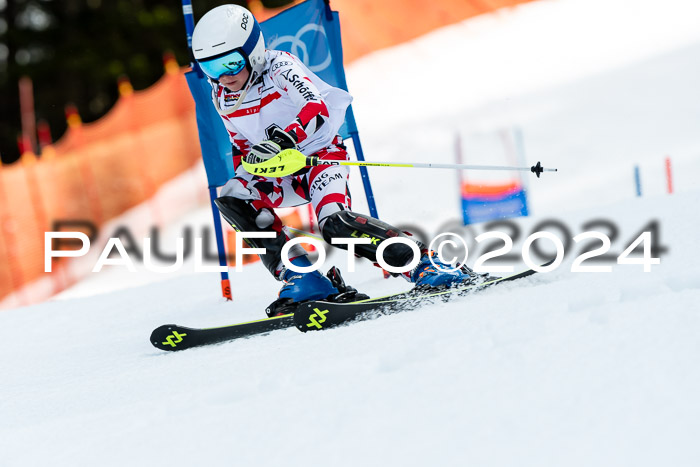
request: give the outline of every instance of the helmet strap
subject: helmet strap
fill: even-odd
[[[241,90],[240,95],[236,103],[232,108],[222,109],[219,104],[219,100],[215,99],[214,101],[217,112],[221,115],[229,115],[237,110],[243,102],[246,96],[248,91],[254,82],[258,80],[259,76],[253,76],[254,73],[250,70],[248,79]],[[212,80],[216,82],[218,86],[222,86],[218,81]]]
[[[231,108],[221,109],[218,98],[214,100],[214,101],[217,112],[221,115],[225,116],[230,114],[236,111],[240,106],[245,98],[247,94],[248,89],[244,88],[240,91],[240,95],[235,105]],[[217,84],[220,86],[222,84]]]

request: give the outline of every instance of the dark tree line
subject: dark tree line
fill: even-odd
[[[126,75],[135,89],[144,89],[156,82],[163,74],[163,53],[172,53],[180,65],[187,65],[189,61],[181,3],[177,0],[0,0],[0,153],[3,163],[11,163],[19,157],[18,138],[21,133],[21,121],[18,82],[23,75],[32,79],[36,119],[47,122],[54,142],[66,131],[65,106],[74,104],[84,122],[97,120],[108,111],[118,98],[118,80]],[[247,0],[192,0],[196,20],[214,6],[231,2],[247,6]],[[267,0],[262,4],[271,7],[287,4],[292,0]]]

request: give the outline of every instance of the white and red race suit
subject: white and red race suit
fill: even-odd
[[[259,213],[255,223],[261,228],[270,228],[280,232],[283,226],[272,209],[312,203],[321,227],[328,216],[337,211],[350,209],[350,197],[347,187],[349,168],[341,166],[319,166],[287,177],[269,178],[255,176],[247,172],[239,161],[249,153],[251,146],[269,138],[269,133],[276,126],[296,136],[298,149],[305,155],[314,155],[324,159],[347,160],[348,156],[338,132],[352,98],[346,91],[330,86],[315,75],[295,56],[287,52],[266,50],[266,69],[249,90],[236,110],[228,113],[226,108],[234,108],[241,93],[231,91],[212,80],[212,98],[228,132],[233,148],[235,175],[222,189],[221,195],[248,201]]]

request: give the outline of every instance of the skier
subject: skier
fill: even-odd
[[[325,160],[348,160],[346,149],[338,132],[352,98],[346,91],[330,86],[309,70],[298,57],[286,52],[266,49],[260,26],[250,11],[238,5],[222,5],[207,12],[197,24],[192,37],[193,56],[212,85],[212,101],[223,121],[232,144],[235,174],[224,186],[216,203],[222,215],[238,232],[275,232],[275,238],[245,239],[250,246],[267,249],[260,257],[263,263],[276,279],[284,282],[277,299],[267,310],[268,315],[274,316],[292,311],[298,302],[321,299],[347,301],[365,297],[345,284],[334,267],[326,277],[317,271],[298,273],[284,267],[281,258],[282,247],[290,236],[273,209],[312,203],[324,239],[330,244],[332,238],[368,236],[373,243],[354,247],[357,254],[376,263],[377,249],[381,241],[397,236],[411,238],[398,229],[373,217],[352,211],[348,185],[349,169],[345,166],[321,166],[304,169],[290,176],[275,178],[254,176],[246,171],[240,161],[259,163],[277,155],[282,150],[292,148]],[[418,286],[449,286],[471,280],[470,270],[443,271],[432,265],[449,268],[421,243],[416,241],[421,254],[418,266],[401,275]],[[410,246],[396,243],[385,249],[384,258],[389,265],[396,267],[408,265],[414,257]],[[305,250],[297,245],[290,250],[290,262],[297,266],[311,266]]]

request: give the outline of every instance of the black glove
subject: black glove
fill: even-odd
[[[270,133],[270,139],[266,140],[254,145],[251,149],[249,153],[245,158],[246,163],[255,164],[263,162],[275,156],[283,150],[287,149],[296,148],[296,136],[286,132],[275,126]]]

